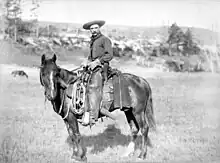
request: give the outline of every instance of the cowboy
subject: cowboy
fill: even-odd
[[[109,63],[113,58],[113,50],[111,40],[107,37],[102,34],[100,30],[100,26],[101,28],[105,23],[106,22],[101,20],[97,20],[95,21],[89,22],[83,25],[83,28],[87,30],[90,30],[91,34],[90,48],[90,52],[88,58],[85,62],[82,63],[83,66],[88,66],[91,70],[95,69],[98,65],[101,65],[103,68],[103,74],[105,82],[107,79],[107,73],[109,65]],[[84,115],[84,119],[83,117],[82,123],[85,125],[89,124],[92,125],[98,120],[98,116],[99,110],[101,108],[96,107],[98,108],[91,108],[90,115],[87,111]]]

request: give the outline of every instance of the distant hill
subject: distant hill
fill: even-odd
[[[107,34],[111,33],[112,34],[119,35],[123,35],[127,37],[132,37],[134,38],[139,36],[137,35],[141,35],[143,37],[151,38],[157,35],[158,34],[162,35],[166,37],[168,36],[168,26],[152,27],[136,27],[121,25],[106,25],[104,26],[103,27],[103,32]],[[217,42],[220,43],[220,33],[214,32],[208,29],[193,27],[181,27],[183,30],[185,32],[187,28],[190,28],[197,42],[198,42],[202,45],[213,45]],[[49,22],[45,22],[41,21],[40,24],[42,26],[48,25],[49,24],[54,25],[59,28],[72,28],[70,29],[82,28],[82,24],[74,23],[63,23]]]

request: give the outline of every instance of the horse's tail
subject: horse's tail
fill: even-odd
[[[155,132],[156,130],[156,122],[155,118],[154,113],[153,103],[152,94],[151,90],[150,90],[146,106],[145,113],[146,122],[148,122],[149,127],[153,129]]]

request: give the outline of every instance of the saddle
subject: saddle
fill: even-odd
[[[101,72],[103,75],[103,83],[108,85],[110,87],[108,91],[103,92],[105,97],[107,93],[113,94],[111,95],[113,96],[109,96],[109,100],[114,102],[113,103],[114,108],[119,108],[122,110],[123,108],[127,108],[131,107],[131,99],[129,90],[128,86],[128,82],[124,77],[121,71],[117,69],[113,69],[109,67],[107,73],[107,78],[105,75],[106,73],[103,74],[103,69]],[[86,87],[90,79],[92,74],[101,69],[99,68],[100,69],[96,69],[93,71],[84,71],[79,73],[80,78],[77,82],[73,84],[68,87],[66,92],[68,97],[71,98],[75,107],[74,112],[78,114],[82,114],[84,112],[84,108],[86,92]]]

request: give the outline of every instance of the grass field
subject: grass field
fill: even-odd
[[[183,73],[168,73],[152,72],[137,66],[130,63],[121,65],[115,62],[114,66],[131,73],[145,77],[149,82],[152,87],[155,113],[157,124],[157,132],[149,132],[153,147],[148,149],[147,159],[142,162],[149,162],[154,161],[158,162],[167,161],[191,161],[218,162],[220,159],[220,107],[220,78],[219,74],[198,73],[193,74]],[[0,86],[1,96],[0,101],[1,105],[0,112],[0,162],[22,162],[20,163],[41,162],[71,162],[71,149],[66,128],[62,120],[53,110],[49,102],[44,105],[43,89],[40,84],[39,79],[38,69],[27,67],[20,67],[14,64],[7,59],[7,64],[1,64],[0,71],[1,75]],[[122,158],[120,156],[124,151],[129,142],[129,128],[123,113],[119,111],[114,112],[120,120],[120,127],[116,128],[113,121],[106,118],[91,129],[80,126],[80,130],[87,148],[88,162],[136,162],[136,158],[140,151],[139,147],[134,157]],[[30,75],[28,79],[20,77],[15,78],[10,75],[11,71],[16,69],[22,69]],[[65,62],[62,67],[75,68],[72,63],[68,65]],[[40,57],[34,57],[34,63],[38,64],[40,61]],[[20,58],[22,63],[27,61],[25,61]],[[27,59],[28,63],[31,60]]]

